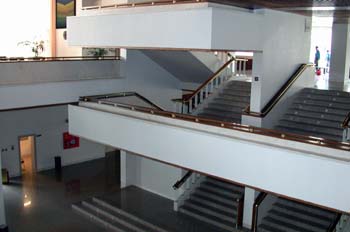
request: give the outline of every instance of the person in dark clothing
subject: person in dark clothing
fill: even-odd
[[[318,46],[316,46],[315,58],[314,63],[316,67],[317,70],[319,67],[320,53],[319,48],[318,50]]]

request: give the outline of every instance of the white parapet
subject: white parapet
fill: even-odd
[[[350,187],[344,184],[350,179],[350,157],[348,151],[335,149],[261,135],[200,124],[192,122],[148,114],[91,103],[83,103],[84,106],[69,106],[69,129],[70,133],[104,144],[115,147],[159,161],[205,174],[214,176],[245,185],[253,188],[270,192],[333,209],[350,212],[350,202],[347,198],[350,194]]]

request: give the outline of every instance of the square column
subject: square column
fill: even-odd
[[[243,224],[243,228],[244,227],[248,229],[252,229],[252,228],[253,208],[255,200],[256,192],[255,190],[247,187],[245,187],[244,204]]]
[[[3,189],[2,180],[2,172],[0,172],[0,181],[1,179],[0,184],[0,226],[6,224],[5,212],[4,199]],[[2,167],[1,160],[1,152],[0,154],[0,171]]]
[[[340,23],[334,22],[332,32],[332,43],[331,54],[330,69],[329,80],[330,82],[343,83],[349,79],[350,57],[350,45],[349,41],[350,39],[349,35],[350,31],[350,23]]]

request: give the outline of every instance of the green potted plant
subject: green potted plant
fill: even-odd
[[[42,40],[38,41],[23,41],[18,43],[18,45],[28,46],[30,47],[32,52],[34,53],[34,57],[39,57],[39,56],[44,50],[44,46],[45,42]]]

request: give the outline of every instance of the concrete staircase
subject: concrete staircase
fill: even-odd
[[[274,129],[291,133],[306,135],[324,138],[338,141],[342,141],[343,135],[343,129],[340,127],[343,121],[350,110],[350,93],[341,91],[327,90],[322,90],[306,88],[298,93],[298,95],[287,112],[279,122],[279,123]]]
[[[230,122],[241,123],[242,111],[248,106],[250,102],[251,82],[243,81],[239,81],[233,80],[227,82],[223,88],[219,90],[219,91],[213,98],[209,98],[206,104],[197,114],[198,116],[217,120]]]
[[[244,194],[244,188],[212,178],[206,177],[205,181],[202,181],[199,187],[195,189],[188,200],[179,208],[179,212],[187,215],[209,224],[216,226],[221,229],[225,231],[237,231],[235,228],[237,216],[237,205],[236,198],[242,198]]]
[[[96,198],[92,198],[92,199],[75,204],[72,205],[72,209],[78,213],[86,217],[99,224],[107,229],[111,231],[120,232],[167,232],[167,231],[141,219],[108,203],[106,201]]]
[[[304,232],[327,232],[329,228],[335,220],[338,214],[326,210],[311,206],[306,205],[288,200],[280,198],[273,205],[272,210],[271,208],[258,226],[258,232],[293,232],[297,231]]]

